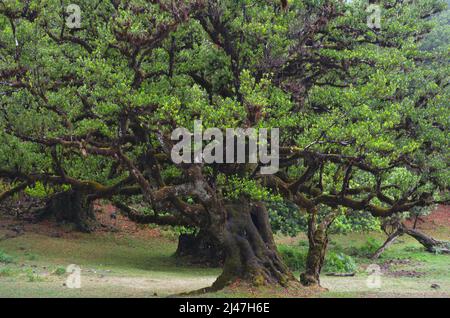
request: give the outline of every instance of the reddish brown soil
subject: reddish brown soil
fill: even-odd
[[[99,231],[110,231],[112,230],[124,234],[131,234],[139,236],[145,238],[152,238],[161,236],[161,232],[159,228],[150,228],[149,226],[137,224],[131,221],[127,218],[121,215],[117,208],[110,204],[102,205],[96,204],[95,207],[97,221],[103,226],[99,228]]]
[[[81,233],[73,230],[75,229],[69,224],[62,224],[58,223],[53,220],[45,220],[38,223],[34,223],[30,221],[33,217],[29,214],[25,215],[25,218],[21,217],[16,217],[10,214],[4,214],[0,213],[0,240],[7,239],[19,236],[25,233],[37,233],[55,237],[74,238],[79,237]],[[103,205],[95,204],[95,208],[96,218],[99,224],[95,231],[98,232],[113,232],[120,236],[126,236],[131,235],[143,238],[154,238],[162,236],[160,228],[155,228],[145,225],[139,225],[129,220],[120,214],[114,206],[110,204]]]
[[[426,216],[420,217],[417,223],[416,228],[420,230],[431,230],[437,227],[450,227],[450,205],[439,205],[433,212]],[[412,227],[414,224],[414,219],[410,219],[405,222],[405,226]]]

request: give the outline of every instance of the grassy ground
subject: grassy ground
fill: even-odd
[[[13,257],[14,263],[4,265],[0,268],[9,268],[6,275],[2,275],[0,269],[0,296],[27,297],[131,297],[142,297],[165,296],[176,293],[189,291],[196,288],[201,288],[210,284],[218,274],[218,270],[204,269],[177,265],[172,255],[175,247],[175,243],[164,239],[155,238],[149,241],[136,238],[125,238],[110,234],[102,234],[80,235],[76,238],[54,238],[39,234],[26,234],[15,238],[0,242],[0,249]],[[64,286],[67,275],[58,275],[54,272],[60,268],[65,268],[72,263],[81,267],[82,289],[70,289]],[[30,279],[30,270],[38,279]]]
[[[111,233],[79,234],[68,237],[54,237],[47,235],[27,232],[20,236],[0,241],[0,297],[162,297],[198,289],[211,285],[219,273],[221,269],[207,269],[177,264],[172,256],[176,248],[176,241],[165,238],[150,238],[128,237]],[[339,297],[450,297],[450,257],[445,255],[434,255],[424,252],[416,242],[405,237],[391,247],[376,264],[381,267],[381,288],[367,288],[368,275],[366,269],[372,262],[363,255],[367,245],[368,234],[353,234],[345,236],[333,236],[330,251],[352,255],[358,266],[355,277],[322,277],[322,284],[329,290],[318,294],[305,291],[296,294],[302,296]],[[297,296],[281,290],[249,291],[227,291],[206,295],[212,297],[275,296]],[[64,285],[68,276],[63,271],[70,264],[75,264],[81,267],[81,289],[71,289]],[[307,248],[300,243],[302,238],[291,239],[279,238],[280,243],[297,247],[301,250]],[[435,235],[442,238],[449,238],[449,229],[445,228],[436,231]],[[384,237],[380,234],[369,234],[381,243]]]
[[[337,250],[354,256],[358,265],[357,276],[348,278],[328,277],[322,282],[325,287],[329,288],[329,291],[321,296],[325,297],[450,297],[450,255],[436,255],[426,252],[420,244],[412,238],[406,236],[402,237],[393,245],[376,261],[368,259],[364,254],[371,246],[368,242],[374,241],[382,244],[386,237],[378,232],[367,235],[355,234],[343,236],[333,236],[331,250]],[[380,288],[368,288],[367,281],[370,280],[367,270],[373,264],[378,265],[380,269]],[[449,229],[441,228],[432,233],[436,238],[449,239]]]

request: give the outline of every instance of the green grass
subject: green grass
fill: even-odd
[[[37,274],[31,270],[28,270],[24,273],[26,273],[27,281],[30,282],[41,282],[45,281],[44,277],[43,277],[38,274]]]
[[[12,263],[14,262],[14,258],[11,256],[5,253],[4,251],[0,250],[0,263],[2,263],[7,264]]]
[[[0,277],[10,277],[14,275],[15,273],[13,269],[9,267],[4,267],[0,268]]]
[[[54,274],[58,276],[62,276],[66,274],[66,268],[59,266],[61,267],[57,267],[53,273]]]
[[[358,274],[354,279],[326,277],[326,286],[331,290],[321,296],[326,297],[401,297],[405,296],[422,297],[450,297],[450,275],[449,271],[450,255],[436,255],[428,252],[413,238],[406,236],[400,238],[382,254],[378,260],[372,260],[366,257],[378,247],[375,243],[381,244],[386,239],[382,233],[364,234],[336,235],[332,237],[333,244],[329,247],[331,251],[336,250],[353,256],[359,266]],[[381,275],[382,288],[378,289],[368,289],[366,283],[368,275],[365,270],[368,265],[375,264],[383,267],[390,262],[395,262],[390,267],[390,271]],[[449,229],[440,228],[432,236],[442,239],[449,236]],[[419,273],[421,277],[395,276],[392,272],[406,273],[410,272]],[[431,288],[431,284],[438,284],[441,288],[435,289]],[[399,265],[394,264],[400,261]]]
[[[122,237],[112,234],[81,234],[74,238],[55,238],[43,235],[33,234],[26,234],[19,237],[0,242],[0,248],[9,259],[15,259],[14,266],[9,268],[17,272],[17,275],[0,276],[0,297],[97,297],[101,296],[110,297],[152,297],[155,293],[159,296],[167,296],[175,293],[186,292],[195,288],[199,289],[210,285],[220,273],[220,269],[212,269],[178,265],[173,255],[176,249],[176,242],[158,238],[146,240],[137,238]],[[66,267],[71,264],[76,264],[82,268],[82,290],[73,290],[64,286],[66,277],[65,272]],[[37,271],[32,274],[29,269]]]
[[[176,241],[165,238],[156,238],[146,239],[131,237],[123,237],[117,234],[77,234],[67,238],[55,238],[43,235],[29,233],[0,242],[0,253],[2,261],[0,265],[0,297],[145,297],[164,296],[190,291],[211,285],[221,270],[182,265],[177,264],[173,256],[176,249]],[[346,265],[339,264],[342,255],[351,256],[356,266],[356,276],[343,278],[322,276],[322,284],[330,290],[320,294],[319,297],[400,297],[405,296],[426,297],[435,296],[450,297],[449,255],[435,255],[425,252],[417,242],[407,237],[400,238],[398,243],[392,246],[375,262],[366,257],[370,243],[367,239],[368,236],[381,243],[385,237],[379,233],[369,234],[332,235],[327,258],[337,257],[335,267],[325,266],[324,271],[347,271]],[[416,271],[425,274],[420,277],[405,277],[382,274],[382,289],[369,289],[366,284],[368,274],[364,269],[373,262],[383,267],[386,262],[404,258],[410,261],[391,265],[391,271]],[[279,248],[292,257],[286,262],[294,268],[297,278],[304,265],[307,249],[303,237],[283,243]],[[261,291],[228,291],[206,295],[210,297],[242,297],[247,296],[283,297],[284,291],[265,290]],[[65,286],[67,276],[66,269],[69,264],[75,264],[81,267],[82,289],[70,289]],[[435,290],[429,287],[433,284],[437,284],[441,287]],[[442,236],[447,234],[440,232]]]

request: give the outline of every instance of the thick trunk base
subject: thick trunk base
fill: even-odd
[[[311,212],[308,224],[308,236],[309,246],[305,272],[300,275],[300,282],[305,286],[320,286],[320,274],[325,261],[326,252],[329,240],[328,237],[328,229],[338,214],[337,212],[331,213],[318,224],[316,223],[317,213],[317,209],[312,209]]]
[[[181,234],[179,238],[177,252],[176,250],[175,256],[179,261],[209,267],[221,267],[223,264],[225,259],[223,250],[215,239],[204,230],[200,230],[198,234]]]
[[[223,272],[209,290],[215,291],[230,286],[242,285],[255,287],[270,286],[274,286],[289,287],[290,284],[297,282],[291,272],[283,262],[276,248],[269,222],[268,213],[265,207],[261,204],[251,206],[247,204],[242,204],[233,206],[227,206],[227,218],[225,226],[220,229],[214,230],[210,233],[219,233],[221,236],[216,236],[223,247],[225,258]]]
[[[300,282],[305,286],[320,286],[320,274],[324,263],[326,251],[328,240],[325,238],[318,240],[318,237],[316,237],[313,244],[310,243],[307,258],[306,264],[306,268],[305,272],[300,275]]]
[[[93,204],[89,202],[83,194],[72,190],[59,193],[51,197],[44,208],[38,212],[37,221],[41,221],[48,218],[54,218],[57,222],[66,223],[71,223],[75,225],[77,230],[83,232],[91,232],[96,228],[97,224],[94,213]]]

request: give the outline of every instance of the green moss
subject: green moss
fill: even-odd
[[[258,287],[261,286],[265,285],[266,281],[266,280],[263,274],[258,274],[254,276],[253,282],[254,286]]]

